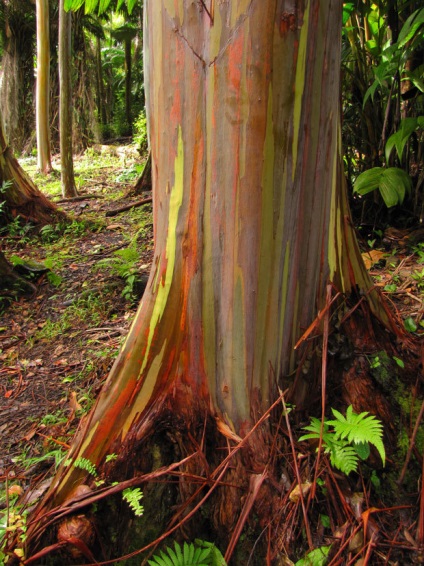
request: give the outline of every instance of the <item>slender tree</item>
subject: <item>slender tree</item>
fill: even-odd
[[[53,519],[77,512],[67,536],[61,528],[61,544],[92,546],[94,535],[80,509],[92,499],[95,486],[82,462],[89,461],[104,478],[122,480],[148,470],[153,444],[171,461],[193,452],[204,452],[201,458],[181,466],[180,494],[191,502],[194,491],[187,478],[206,474],[205,484],[215,495],[209,510],[210,521],[223,541],[251,507],[242,508],[241,494],[249,491],[248,501],[261,500],[255,510],[260,521],[271,520],[276,499],[264,485],[265,478],[277,473],[276,462],[269,459],[272,448],[271,419],[261,421],[279,395],[278,389],[290,388],[290,399],[304,409],[317,390],[318,363],[313,363],[314,341],[300,339],[308,328],[319,327],[318,311],[328,312],[330,292],[340,292],[339,307],[360,301],[363,312],[372,313],[388,328],[391,322],[363,266],[347,208],[340,145],[340,55],[341,3],[337,0],[295,2],[272,0],[242,0],[238,2],[210,2],[150,0],[145,4],[146,25],[145,34],[148,118],[151,140],[154,202],[155,248],[152,272],[135,321],[92,412],[46,496],[29,521],[28,539],[34,564],[41,557],[33,551]],[[232,441],[241,443],[230,469],[221,464]]]
[[[71,61],[71,30],[72,14],[64,10],[64,0],[59,0],[59,67],[60,89],[59,111],[60,115],[60,145],[62,193],[64,197],[72,197],[77,195],[74,176],[72,133],[72,100]]]
[[[124,58],[125,78],[125,115],[128,132],[131,133],[132,124],[131,107],[132,72],[132,42],[137,33],[137,29],[128,23],[112,31],[112,37],[118,41],[123,42],[124,46],[125,60]]]
[[[3,47],[1,65],[0,100],[2,111],[4,127],[8,138],[16,151],[22,151],[31,137],[34,120],[34,102],[33,98],[34,84],[34,57],[35,35],[35,9],[30,0],[8,0],[7,2],[3,1],[0,6],[0,34]]]
[[[47,174],[52,170],[51,158],[49,116],[50,92],[50,65],[49,0],[36,0],[37,36],[37,69],[36,92],[36,119],[37,139],[38,161],[38,168],[42,173]]]

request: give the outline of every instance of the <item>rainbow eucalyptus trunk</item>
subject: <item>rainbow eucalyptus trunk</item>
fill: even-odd
[[[74,487],[90,480],[75,462],[84,457],[113,478],[124,470],[132,475],[153,434],[174,438],[180,457],[201,442],[205,424],[210,462],[216,461],[229,438],[243,438],[278,397],[278,388],[291,384],[305,345],[294,346],[324,306],[328,283],[347,296],[362,289],[376,315],[387,322],[361,261],[347,210],[340,149],[340,58],[341,2],[332,1],[241,0],[237,2],[207,2],[207,10],[194,0],[150,0],[145,4],[146,24],[145,32],[148,121],[151,141],[154,203],[155,253],[151,275],[135,321],[85,427],[69,452],[72,463],[60,469],[46,498],[33,517],[28,539],[35,541],[43,529],[42,514],[68,500]],[[223,531],[232,529],[240,511],[240,496],[250,483],[246,468],[261,474],[269,458],[269,433],[266,425],[255,430],[233,471],[223,477],[228,486],[220,488],[214,507],[214,521]],[[306,403],[308,382],[306,377],[291,395],[295,403]],[[107,454],[117,454],[115,464],[104,464]],[[271,504],[257,512],[272,512]]]
[[[50,54],[49,11],[49,0],[36,0],[37,36],[37,69],[36,92],[36,120],[37,140],[38,168],[41,173],[46,174],[50,173],[52,169],[51,159],[50,136],[49,118],[50,96]]]
[[[70,62],[72,54],[71,49],[71,28],[72,14],[65,11],[64,6],[64,0],[59,0],[59,60],[60,94],[59,108],[60,118],[60,143],[61,165],[61,173],[62,193],[63,197],[75,197],[77,193],[74,176],[72,133],[72,87]]]

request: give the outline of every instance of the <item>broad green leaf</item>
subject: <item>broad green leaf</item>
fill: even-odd
[[[356,192],[362,196],[371,192],[379,187],[381,176],[384,168],[379,167],[375,167],[360,174],[356,180],[353,187],[353,192]]]
[[[375,39],[371,39],[366,42],[366,46],[369,51],[374,57],[378,57],[380,53],[380,49],[378,43]]]
[[[424,129],[424,116],[418,116],[417,119],[417,123],[420,128]]]
[[[347,2],[343,4],[343,9],[342,22],[343,26],[346,24],[350,16],[354,9],[354,3],[352,2]]]
[[[421,76],[417,73],[417,69],[413,72],[409,72],[405,71],[403,74],[402,81],[407,81],[407,80],[411,81],[414,86],[421,92],[424,92],[424,82],[421,78]]]
[[[296,562],[295,566],[325,566],[329,552],[331,548],[331,544],[330,546],[325,546],[315,549],[310,552],[303,558]]]
[[[407,173],[401,169],[392,167],[385,170],[381,176],[379,185],[379,189],[385,203],[388,208],[402,203],[405,197],[405,194],[410,192],[412,187],[412,183],[411,179]]]
[[[355,444],[353,446],[356,451],[356,452],[361,460],[365,460],[369,457],[370,453],[370,449],[369,444],[368,442],[363,442]]]
[[[409,317],[404,320],[404,325],[405,329],[409,332],[416,332],[417,328],[418,328],[417,325],[412,317]]]
[[[364,96],[363,105],[364,108],[369,97],[371,96],[371,100],[374,101],[374,97],[375,91],[379,85],[379,84],[377,80],[375,80],[372,85],[368,88]]]
[[[415,130],[417,126],[417,122],[416,118],[406,118],[401,121],[400,134],[400,138],[396,145],[398,155],[400,160],[402,160],[402,156],[404,148],[407,142],[411,135]]]
[[[392,64],[391,60],[386,62],[380,63],[378,66],[373,68],[374,75],[377,80],[380,84],[381,85],[383,85],[387,80],[392,78]]]
[[[369,26],[374,37],[378,37],[379,33],[381,29],[384,25],[384,20],[381,18],[377,9],[371,9],[369,13],[367,18]]]
[[[401,132],[397,131],[389,137],[386,143],[385,149],[385,153],[386,163],[388,164],[391,152],[395,146],[397,147],[399,143],[401,136]]]
[[[399,367],[404,368],[405,366],[404,361],[399,358],[395,356],[393,356],[393,359]]]
[[[400,49],[402,47],[412,39],[416,32],[421,26],[424,22],[424,8],[415,12],[407,19],[400,32],[398,38],[397,44]]]

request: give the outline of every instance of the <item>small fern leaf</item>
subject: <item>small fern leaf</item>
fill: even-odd
[[[385,457],[386,457],[384,445],[382,440],[380,439],[376,439],[372,441],[370,440],[369,442],[374,445],[374,446],[377,450],[381,458],[384,467],[385,465]]]
[[[175,552],[169,547],[166,549],[172,561],[172,566],[183,566],[183,557],[181,553],[181,549],[180,545],[176,542],[174,543],[175,551]],[[181,555],[181,561],[180,558],[180,553]],[[178,550],[180,551],[178,555]]]
[[[159,555],[155,555],[152,560],[148,560],[148,564],[151,566],[174,566],[169,557],[168,558],[162,550],[159,557]]]
[[[82,457],[76,459],[74,463],[74,467],[81,469],[86,471],[94,477],[97,477],[97,471],[95,466],[91,461],[86,458]]]
[[[358,456],[355,450],[352,446],[336,446],[330,453],[330,460],[331,464],[342,472],[348,475],[353,471],[357,471],[358,460]]]
[[[199,565],[199,566],[203,565],[207,565],[211,563],[209,559],[211,555],[211,548],[200,548],[200,547],[196,549],[193,559],[193,564]]]
[[[356,445],[364,443],[369,443],[375,446],[381,457],[384,465],[385,463],[385,452],[384,445],[382,441],[383,431],[383,426],[380,420],[367,412],[363,412],[359,414],[353,412],[352,406],[349,406],[346,412],[346,418],[334,409],[332,409],[333,415],[337,418],[334,420],[327,421],[329,425],[334,427],[335,436],[339,439],[346,439],[347,441]]]
[[[184,564],[189,564],[192,560],[193,558],[192,553],[193,545],[189,545],[185,542],[184,541],[183,552],[184,560]]]

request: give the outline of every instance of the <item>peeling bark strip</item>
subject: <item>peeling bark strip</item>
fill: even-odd
[[[339,97],[341,6],[339,0],[318,1],[246,0],[210,2],[209,13],[195,0],[148,0],[145,7],[147,25],[145,30],[148,119],[152,152],[155,252],[152,272],[136,319],[84,430],[71,449],[71,458],[86,457],[99,468],[108,452],[127,455],[137,441],[146,437],[167,409],[188,424],[211,414],[242,439],[278,395],[277,384],[294,373],[300,357],[294,346],[325,305],[325,292],[329,281],[346,294],[356,285],[366,293],[372,286],[361,262],[347,210],[340,151],[340,110]],[[48,507],[62,503],[74,486],[83,481],[84,472],[71,465],[61,469],[37,517]],[[267,461],[265,442],[255,453],[256,462]],[[371,292],[368,296],[376,312],[385,320]]]

